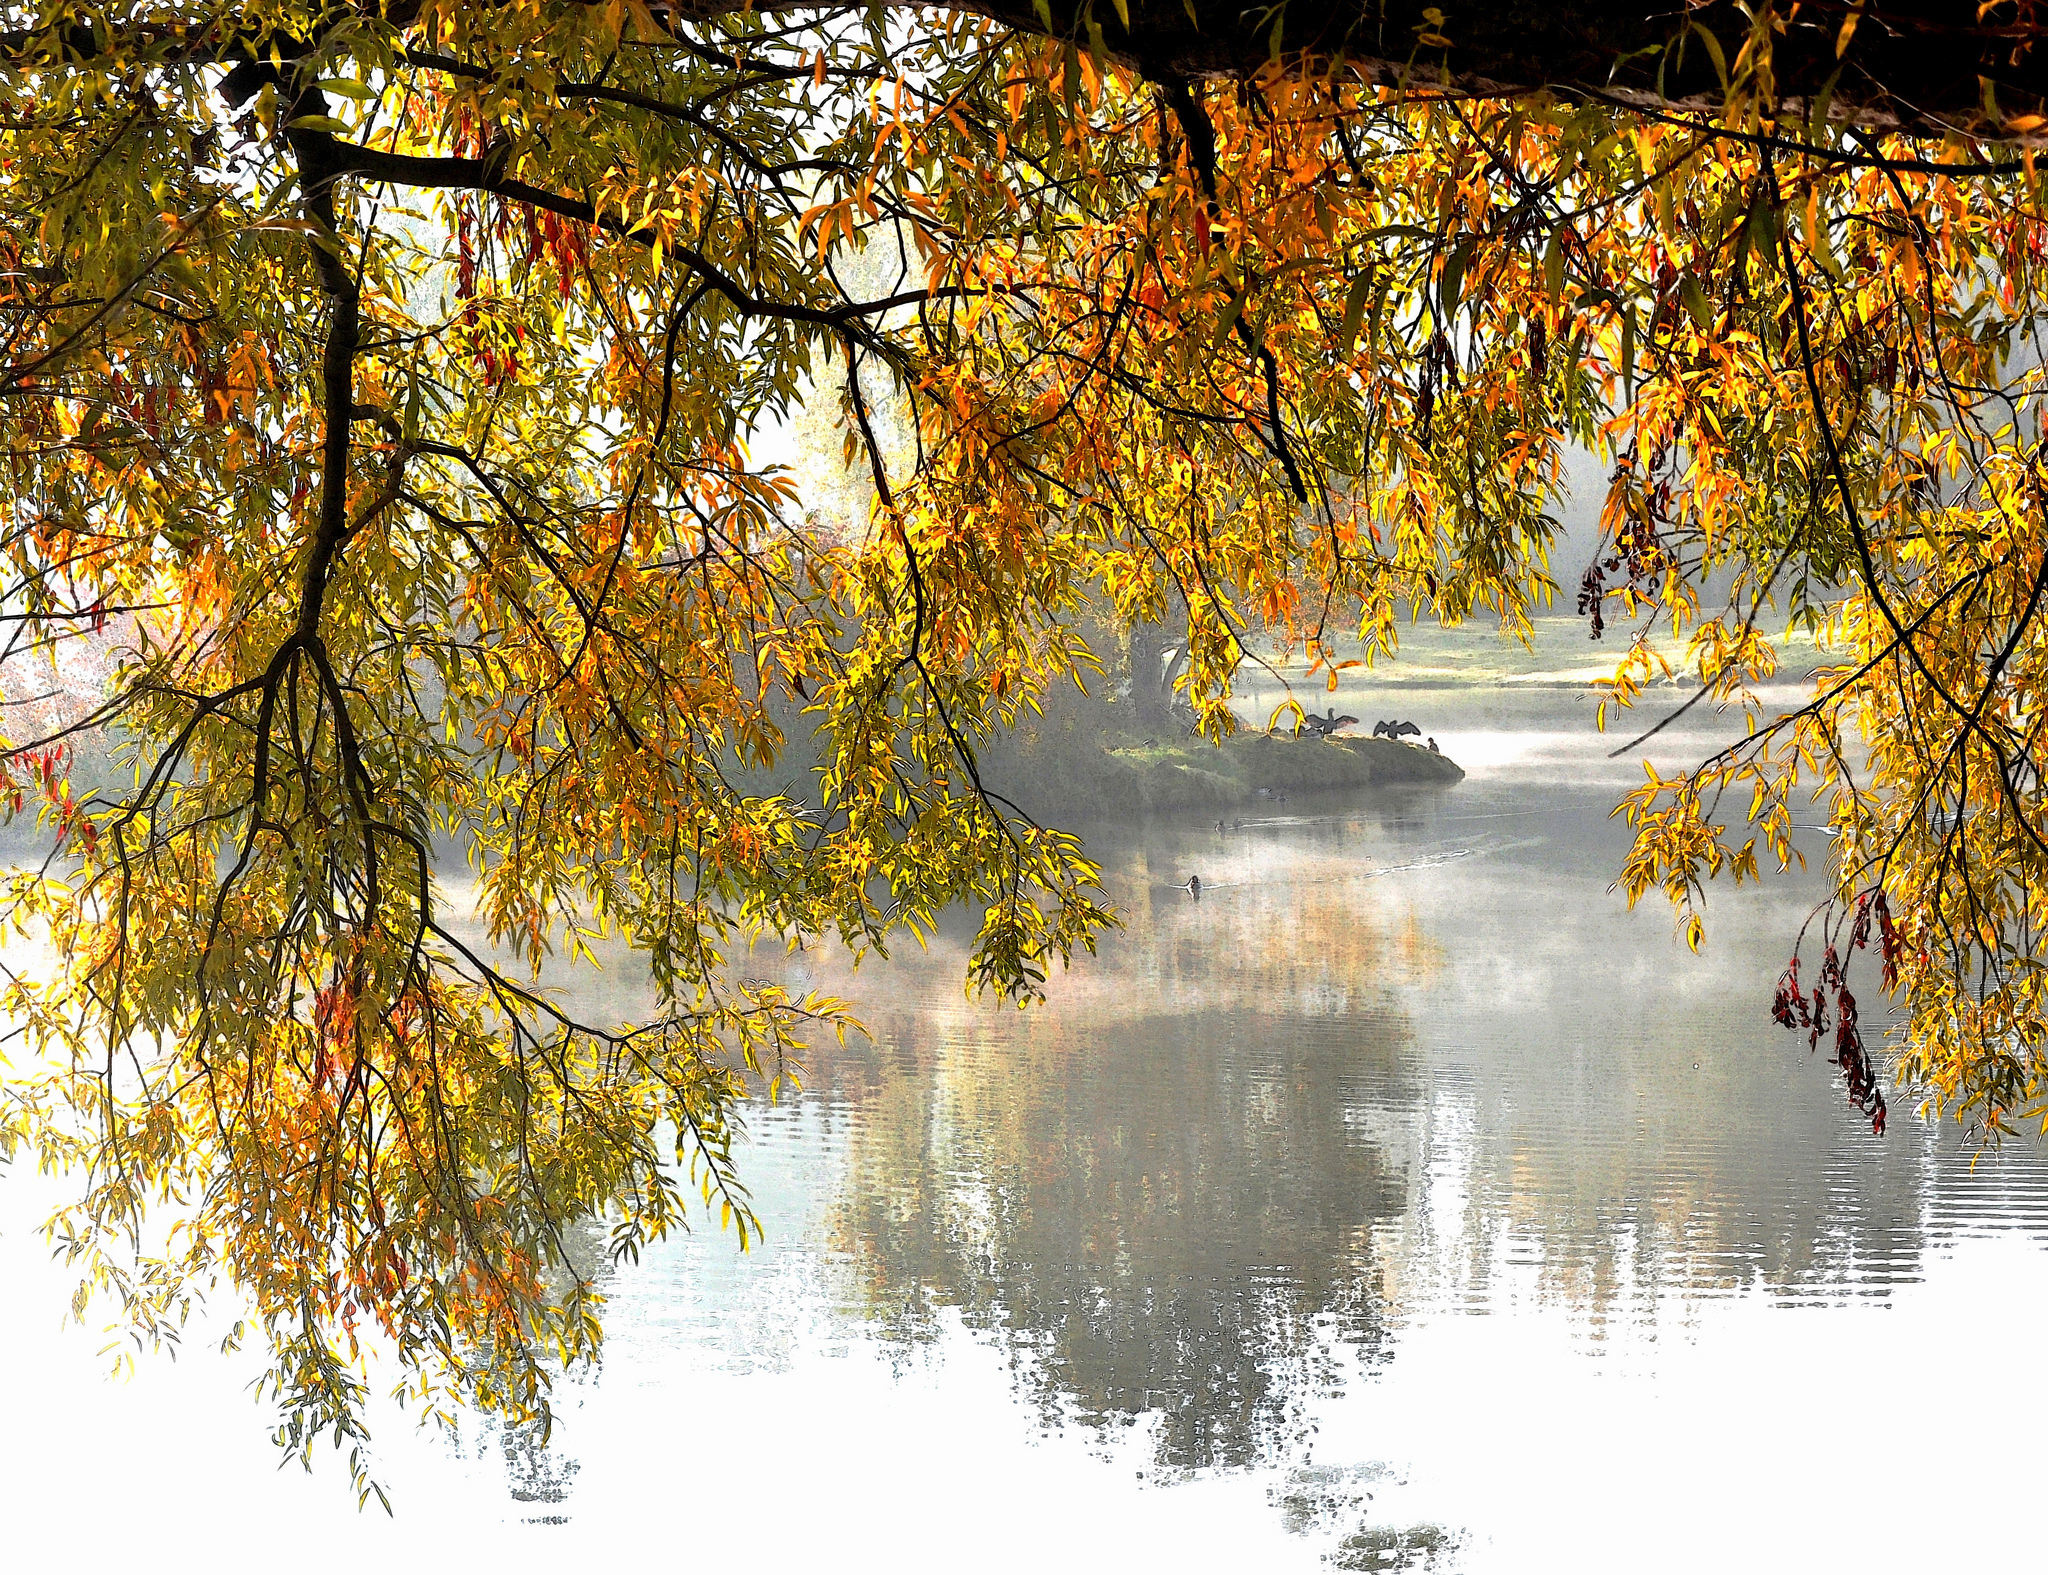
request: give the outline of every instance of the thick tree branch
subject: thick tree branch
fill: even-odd
[[[477,158],[404,155],[342,142],[323,133],[295,134],[295,145],[326,142],[330,178],[352,176],[419,188],[472,190],[576,220],[637,244],[651,246],[660,236],[653,227],[629,225],[615,215],[601,213],[593,204],[507,177],[502,172],[502,155],[494,151]],[[745,316],[805,323],[838,331],[897,308],[963,291],[908,291],[877,300],[816,307],[757,296],[696,249],[665,242],[664,255],[684,266]]]
[[[1126,28],[1114,8],[1084,1],[966,0],[956,7],[1028,34],[1049,33],[1100,49],[1158,82],[1248,77],[1271,59],[1343,61],[1373,84],[1494,98],[1548,92],[1567,98],[1623,101],[1639,107],[1714,112],[1727,100],[1726,72],[1740,70],[1758,9],[1730,0],[1678,7],[1641,0],[1557,0],[1540,8],[1518,0],[1469,0],[1444,8],[1403,0],[1373,6],[1301,0],[1275,7],[1242,7],[1233,0],[1128,0]],[[1751,80],[1767,111],[1801,118],[1824,95],[1837,118],[1869,130],[1997,135],[2013,120],[2048,108],[2048,22],[2017,0],[1979,6],[1959,0],[1804,0],[1773,19],[1768,74]],[[284,60],[304,52],[299,42],[229,19],[211,30],[145,22],[113,34],[74,22],[0,34],[0,60],[27,66],[62,53],[85,59],[108,53],[158,53],[169,66],[246,62],[252,78],[265,70],[273,47]],[[744,11],[824,17],[855,9],[844,5],[753,4],[751,0],[680,0],[667,14],[685,20],[707,20]],[[745,62],[677,31],[672,44],[714,64],[763,76],[761,64]],[[389,25],[408,27],[418,8],[401,3],[384,14]],[[468,76],[481,69],[442,55],[430,64]],[[767,76],[808,76],[809,67],[764,68]]]
[[[342,174],[340,151],[344,145],[325,135],[292,133],[290,139],[298,161],[306,214],[321,229],[309,242],[331,313],[321,361],[324,413],[319,516],[302,578],[296,639],[302,643],[315,639],[331,565],[348,535],[347,507],[351,424],[355,414],[353,367],[360,339],[360,294],[342,259],[332,188]],[[294,111],[320,113],[325,103],[300,103]],[[306,98],[318,101],[317,89]]]

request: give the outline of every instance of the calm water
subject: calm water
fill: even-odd
[[[1623,842],[1606,813],[1638,767],[1607,766],[1568,701],[1414,693],[1403,701],[1473,773],[1458,789],[1362,805],[1272,803],[1234,824],[1160,822],[1097,845],[1129,929],[1026,1013],[965,1000],[955,945],[852,971],[820,952],[754,964],[857,999],[873,1039],[815,1055],[803,1097],[753,1115],[746,1161],[769,1240],[745,1259],[707,1232],[611,1276],[611,1346],[602,1372],[569,1385],[555,1440],[396,1441],[397,1530],[339,1511],[333,1480],[281,1499],[260,1447],[224,1446],[212,1489],[261,1514],[329,1525],[337,1564],[393,1536],[551,1557],[614,1550],[772,1570],[889,1562],[899,1569],[1769,1569],[1949,1567],[1959,1531],[1982,1562],[2028,1568],[2036,1536],[2015,1518],[2048,1458],[2009,1381],[2048,1287],[2048,1162],[2030,1145],[1983,1158],[1897,1103],[1891,1133],[1873,1139],[1827,1067],[1767,1020],[1771,985],[1817,887],[1796,876],[1712,901],[1706,954],[1689,957],[1661,908],[1629,914],[1607,888]],[[87,1390],[67,1366],[28,1394],[48,1423],[4,1459],[18,1509],[53,1526],[69,1474],[47,1441],[68,1426],[142,1455],[257,1428],[246,1410],[187,1409],[221,1374],[194,1361],[181,1389]]]

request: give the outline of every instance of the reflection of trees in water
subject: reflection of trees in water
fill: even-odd
[[[569,1496],[571,1482],[580,1469],[580,1463],[555,1448],[538,1423],[503,1425],[499,1443],[511,1498],[518,1504],[538,1506],[524,1517],[531,1523],[550,1524],[566,1523],[568,1515],[542,1506],[560,1506]]]
[[[1810,894],[1794,882],[1724,900],[1705,955],[1690,956],[1655,913],[1625,914],[1607,893],[1606,805],[1579,791],[1501,801],[1506,818],[1452,796],[1409,798],[1401,824],[1361,817],[1290,827],[1256,869],[1278,892],[1374,856],[1390,864],[1505,841],[1404,883],[1413,926],[1455,957],[1455,964],[1409,968],[1401,1001],[1427,1045],[1407,1104],[1391,1094],[1359,1116],[1411,1185],[1411,1209],[1380,1245],[1390,1304],[1491,1300],[1504,1265],[1520,1265],[1540,1297],[1584,1311],[1592,1326],[1666,1299],[1758,1289],[1800,1301],[1877,1293],[1919,1276],[1932,1222],[1964,1178],[1953,1138],[1902,1120],[1880,1141],[1843,1106],[1838,1078],[1766,1016],[1784,942],[1806,916]],[[1294,926],[1281,896],[1263,950],[1311,949],[1332,921]],[[1372,908],[1405,906],[1393,888],[1355,882],[1312,888]],[[2010,1151],[1989,1162],[2035,1198],[2044,1197],[2037,1158]]]
[[[1354,1139],[1342,1117],[1350,1062],[1375,1052],[1370,1038],[1349,1052],[1326,1043],[1287,1052],[1285,1032],[1242,1033],[1242,1027],[1209,1012],[1124,1036],[1102,1057],[1030,1029],[932,1057],[932,1080],[889,1075],[856,1131],[847,1183],[832,1222],[880,1328],[897,1340],[929,1338],[939,1307],[956,1307],[970,1326],[1000,1331],[1031,1359],[1020,1366],[1053,1410],[1070,1407],[1099,1424],[1156,1414],[1164,1461],[1177,1466],[1249,1463],[1284,1441],[1307,1394],[1336,1380],[1330,1341],[1377,1350],[1381,1327],[1371,1226],[1401,1208],[1404,1188],[1377,1150]],[[919,1044],[917,1026],[906,1021],[887,1036],[898,1050]]]
[[[1891,1287],[1919,1279],[1951,1197],[1970,1180],[1953,1133],[1933,1132],[1902,1116],[1880,1140],[1844,1101],[1839,1080],[1805,1042],[1768,1022],[1769,989],[1782,965],[1782,944],[1808,913],[1807,893],[1793,883],[1724,899],[1704,955],[1689,955],[1657,913],[1626,915],[1607,894],[1597,859],[1583,854],[1583,807],[1545,826],[1549,840],[1443,867],[1419,888],[1424,926],[1457,942],[1457,962],[1406,1001],[1427,1037],[1423,1100],[1375,1134],[1414,1179],[1414,1210],[1382,1246],[1393,1304],[1496,1303],[1513,1292],[1572,1309],[1590,1329],[1653,1317],[1660,1303],[1749,1292],[1800,1302],[1889,1295]],[[2021,1194],[2044,1198],[2039,1160],[2013,1148],[1985,1163]],[[1980,1221],[2015,1217],[2013,1199],[1987,1200]]]
[[[570,1496],[581,1462],[563,1451],[549,1423],[538,1417],[520,1423],[494,1418],[483,1420],[485,1438],[495,1434],[510,1499],[531,1509],[520,1518],[531,1524],[565,1524],[570,1517],[560,1508]],[[603,1288],[615,1279],[616,1267],[608,1251],[608,1229],[600,1219],[586,1218],[563,1231],[559,1241],[574,1272]],[[550,1400],[559,1407],[564,1398],[559,1387],[566,1376],[570,1382],[587,1382],[594,1376],[595,1368],[564,1375],[558,1364],[548,1360],[545,1367],[558,1386]],[[566,1279],[569,1268],[557,1268],[556,1278]]]
[[[867,1001],[877,1045],[820,1057],[813,1085],[847,1100],[846,1178],[829,1220],[867,1317],[898,1343],[932,1338],[946,1309],[1001,1335],[1046,1406],[1110,1422],[1156,1417],[1166,1462],[1183,1466],[1251,1460],[1285,1442],[1302,1401],[1336,1378],[1335,1341],[1378,1353],[1388,1319],[1434,1306],[1490,1305],[1524,1294],[1575,1309],[1590,1330],[1657,1317],[1660,1303],[1754,1288],[1800,1299],[1837,1299],[1917,1278],[1954,1166],[1937,1181],[1932,1139],[1902,1120],[1882,1142],[1841,1115],[1836,1087],[1763,1017],[1785,913],[1753,907],[1726,917],[1707,958],[1676,957],[1666,926],[1607,912],[1603,889],[1577,869],[1575,822],[1544,843],[1448,865],[1408,887],[1347,877],[1349,859],[1395,860],[1440,845],[1409,827],[1392,847],[1359,822],[1223,836],[1203,833],[1125,859],[1110,878],[1131,930],[1054,984],[1051,1004],[1022,1015],[962,1003],[955,955],[900,958],[884,973],[809,981]],[[1199,905],[1172,887],[1193,868],[1205,878]]]
[[[864,1082],[832,1231],[859,1281],[864,1309],[888,1339],[930,1339],[941,1308],[1005,1337],[1049,1412],[1075,1412],[1099,1424],[1156,1417],[1163,1462],[1178,1467],[1249,1463],[1285,1445],[1311,1395],[1338,1382],[1337,1343],[1377,1354],[1382,1326],[1374,1228],[1405,1207],[1406,1181],[1345,1116],[1366,1087],[1383,1098],[1404,1032],[1384,1007],[1385,933],[1350,910],[1321,950],[1274,938],[1253,902],[1142,915],[1141,938],[1064,984],[1052,1008],[1023,1014],[933,1008],[876,1019],[877,1048],[857,1069],[842,1063],[830,1076]],[[1244,1010],[1264,999],[1297,1004],[1290,1014]],[[1295,919],[1334,920],[1313,896]],[[1324,1019],[1305,1034],[1301,1005]]]
[[[1785,1302],[1815,1305],[1859,1297],[1882,1299],[1923,1277],[1925,1261],[1949,1236],[1950,1197],[1968,1180],[1968,1157],[1953,1134],[1898,1120],[1879,1141],[1827,1096],[1745,1112],[1738,1089],[1715,1132],[1641,1135],[1674,1122],[1644,1117],[1631,1132],[1591,1103],[1544,1131],[1506,1118],[1481,1094],[1474,1099],[1478,1119],[1412,1150],[1413,1172],[1429,1177],[1447,1154],[1459,1155],[1462,1206],[1451,1220],[1416,1209],[1400,1242],[1386,1241],[1390,1299],[1404,1307],[1426,1301],[1498,1301],[1511,1287],[1581,1314],[1591,1331],[1648,1317],[1658,1302],[1757,1293]],[[1982,1160],[2011,1179],[2013,1196],[1987,1202],[1966,1229],[2040,1218],[2047,1174],[2038,1156],[2012,1149]]]
[[[1646,1314],[1658,1300],[1759,1291],[1801,1299],[1872,1293],[1919,1276],[1937,1138],[1903,1120],[1881,1141],[1846,1116],[1836,1084],[1798,1042],[1769,1025],[1762,1004],[1777,935],[1797,925],[1798,903],[1722,920],[1716,947],[1700,959],[1675,954],[1665,925],[1582,922],[1601,894],[1554,872],[1474,864],[1446,872],[1442,905],[1464,924],[1459,991],[1433,992],[1427,1097],[1406,1122],[1411,1137],[1383,1136],[1417,1178],[1416,1207],[1388,1251],[1396,1302],[1491,1301],[1513,1283],[1542,1300],[1584,1312],[1590,1326]]]

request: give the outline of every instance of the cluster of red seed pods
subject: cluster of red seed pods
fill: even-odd
[[[1833,1007],[1833,1061],[1843,1073],[1849,1102],[1869,1118],[1874,1134],[1883,1135],[1888,1112],[1873,1064],[1861,1038],[1857,1001],[1846,985],[1845,970],[1834,944],[1827,945],[1818,982],[1809,994],[1802,987],[1796,950],[1779,982],[1772,1006],[1772,1018],[1785,1028],[1807,1030],[1810,1050],[1816,1050],[1830,1028],[1829,1007]],[[1849,939],[1851,952],[1869,946],[1874,920],[1881,947],[1881,987],[1889,991],[1895,985],[1902,938],[1890,915],[1882,890],[1872,889],[1858,899]]]

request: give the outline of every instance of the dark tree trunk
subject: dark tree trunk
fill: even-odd
[[[1276,9],[1210,0],[1127,0],[1128,30],[1108,0],[1050,0],[1052,32],[1089,47],[1091,17],[1105,51],[1159,82],[1248,77],[1273,54],[1343,57],[1379,83],[1449,86],[1483,97],[1550,91],[1568,99],[1619,100],[1650,107],[1718,108],[1724,100],[1722,69],[1735,70],[1753,23],[1732,0],[1682,6],[1641,0],[1442,0],[1440,22],[1426,17],[1424,0],[1388,0],[1370,5],[1298,0]],[[2041,113],[2048,90],[2048,15],[2037,15],[2030,0],[2007,0],[1980,10],[1974,0],[1800,0],[1776,36],[1771,51],[1772,99],[1790,117],[1805,118],[1811,100],[1829,88],[1835,115],[1869,129],[1994,132],[2015,117]],[[1031,32],[1045,31],[1036,0],[961,0],[964,8]]]
[[[1714,109],[1725,100],[1724,72],[1739,73],[1755,15],[1774,18],[1770,0],[1747,6],[1728,0],[1444,0],[1440,7],[1421,0],[1290,0],[1279,6],[1244,6],[1237,0],[999,0],[954,0],[955,7],[1030,33],[1047,33],[1104,51],[1161,84],[1248,78],[1272,57],[1343,59],[1375,83],[1449,88],[1485,98],[1550,92],[1567,99],[1625,102],[1651,109]],[[1836,116],[1864,129],[1986,135],[2048,108],[2048,17],[2026,0],[1828,0],[1796,0],[1777,15],[1765,99],[1787,119],[1804,120],[1814,98],[1826,92]],[[180,62],[239,65],[222,87],[253,92],[270,61],[298,58],[306,47],[259,16],[229,16],[192,35],[144,23],[122,37],[127,46],[175,47]],[[667,0],[655,10],[706,18],[754,8],[755,0]],[[85,22],[54,29],[67,51],[88,60],[109,38]],[[0,56],[47,49],[50,30],[0,31]],[[394,0],[381,8],[386,24],[407,29],[425,9],[419,0]]]
[[[1769,0],[1745,7],[1734,0],[1444,0],[1440,7],[1421,0],[1290,0],[1273,8],[1220,0],[1013,0],[953,0],[956,7],[1028,33],[1050,33],[1115,57],[1161,85],[1248,78],[1271,58],[1342,60],[1377,84],[1444,87],[1482,98],[1547,92],[1566,99],[1623,102],[1648,109],[1713,110],[1726,100],[1725,72],[1739,75],[1756,14],[1776,21],[1767,82],[1757,94],[1785,120],[1804,121],[1815,98],[1826,93],[1836,118],[1868,130],[1994,135],[2048,107],[2048,16],[2026,0],[1819,0],[1796,0],[1775,16]],[[175,47],[179,61],[238,65],[221,84],[234,96],[259,84],[271,57],[297,59],[306,47],[261,18],[229,16],[191,36],[144,24],[122,38],[127,46]],[[668,0],[656,10],[703,18],[754,8],[754,0]],[[109,39],[88,23],[72,22],[54,30],[68,51],[89,60]],[[0,31],[0,56],[45,50],[50,30]],[[406,29],[424,10],[419,0],[395,0],[382,9],[386,23]],[[2042,127],[2024,127],[2030,140],[2044,140]]]

